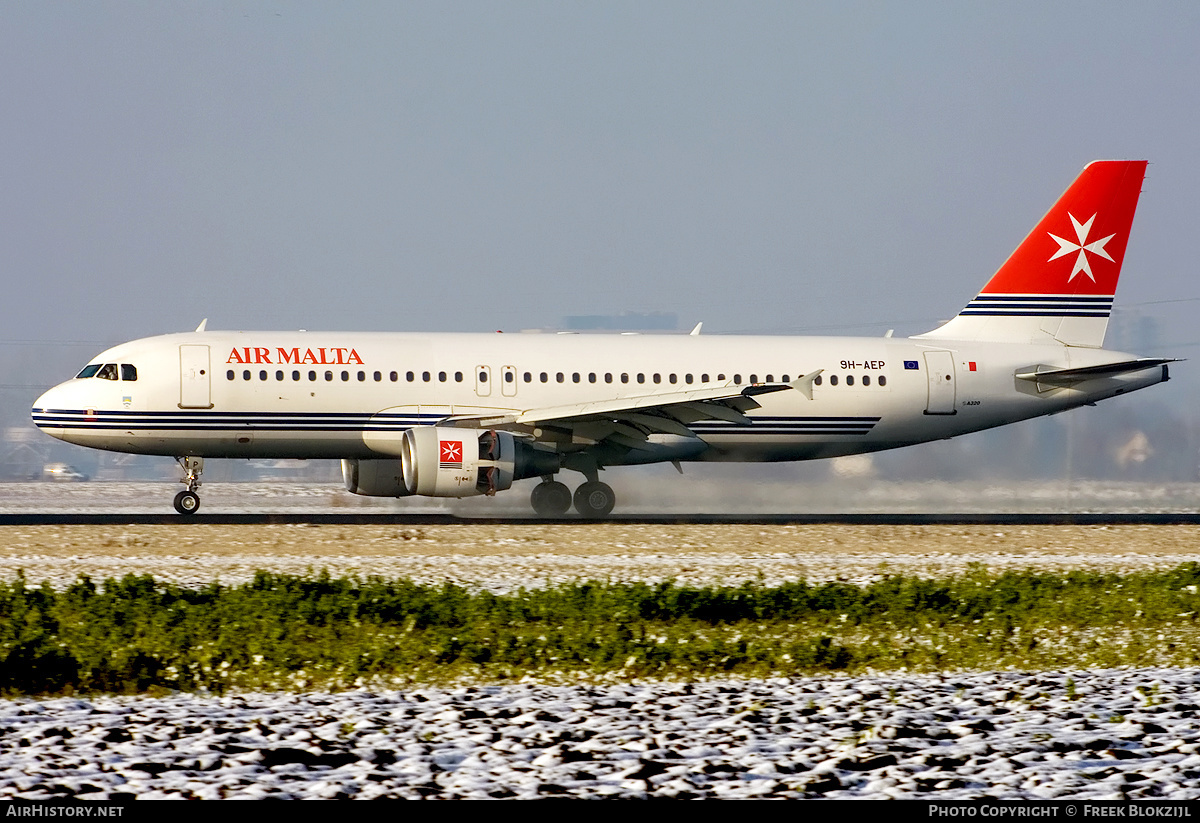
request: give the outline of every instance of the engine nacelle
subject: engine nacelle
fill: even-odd
[[[481,434],[469,429],[424,426],[412,428],[405,432],[401,448],[405,487],[413,494],[438,497],[462,497],[494,493],[511,487],[514,475],[515,444],[512,435],[506,432],[485,431]]]
[[[402,497],[410,494],[403,482],[403,464],[401,460],[393,459],[368,460],[350,459],[343,459],[341,463],[344,486],[346,490],[359,495],[381,497]]]
[[[484,431],[447,427],[422,426],[405,431],[401,444],[400,459],[362,460],[342,460],[345,488],[355,494],[396,497],[411,495],[458,498],[479,495],[490,495],[510,488],[515,480],[554,473],[562,467],[557,453],[541,450],[502,431]]]

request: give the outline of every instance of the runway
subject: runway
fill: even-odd
[[[1094,481],[950,482],[845,481],[759,482],[726,472],[710,471],[711,477],[674,477],[647,472],[622,474],[618,488],[618,509],[605,521],[620,524],[923,525],[1193,525],[1200,522],[1200,483],[1149,483]],[[188,522],[227,525],[309,524],[314,525],[433,525],[578,524],[585,521],[572,511],[558,519],[537,518],[529,507],[529,484],[495,496],[459,500],[426,498],[372,498],[353,495],[333,483],[275,481],[206,483],[201,490],[201,508],[190,520],[176,513],[170,504],[178,483],[94,481],[83,483],[0,483],[0,525],[182,525]]]
[[[1142,512],[945,513],[717,514],[680,514],[613,516],[600,520],[588,520],[574,515],[558,518],[518,517],[478,517],[454,514],[310,512],[262,512],[251,513],[221,512],[180,515],[172,513],[99,513],[25,512],[0,514],[0,526],[95,526],[118,525],[169,526],[226,526],[301,525],[324,526],[350,525],[361,526],[554,526],[593,525],[601,523],[630,526],[703,525],[756,525],[789,526],[842,525],[877,526],[1063,526],[1200,525],[1200,514],[1192,512]]]

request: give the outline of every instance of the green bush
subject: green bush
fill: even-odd
[[[1124,575],[1084,572],[987,574],[979,568],[962,577],[934,580],[892,575],[862,587],[841,583],[687,587],[670,582],[618,584],[587,582],[499,595],[451,585],[423,586],[407,580],[307,577],[259,572],[248,584],[189,589],[134,575],[97,584],[83,576],[64,591],[29,586],[24,577],[0,585],[0,691],[8,695],[85,692],[141,693],[168,690],[286,689],[436,681],[463,677],[498,680],[534,674],[634,677],[793,674],[835,671],[1113,665],[1191,665],[1199,661],[1200,564],[1190,563],[1165,572]]]

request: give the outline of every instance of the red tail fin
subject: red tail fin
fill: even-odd
[[[1147,165],[1147,161],[1099,161],[1089,164],[977,296],[955,319],[925,337],[1031,342],[1056,340],[1067,345],[1100,346],[1103,339]]]

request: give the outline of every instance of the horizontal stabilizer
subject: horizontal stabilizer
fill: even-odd
[[[1030,371],[1018,372],[1015,378],[1034,382],[1066,385],[1087,380],[1136,372],[1174,362],[1178,362],[1178,358],[1138,358],[1136,359],[1092,366],[1059,368],[1055,367],[1039,366]]]

